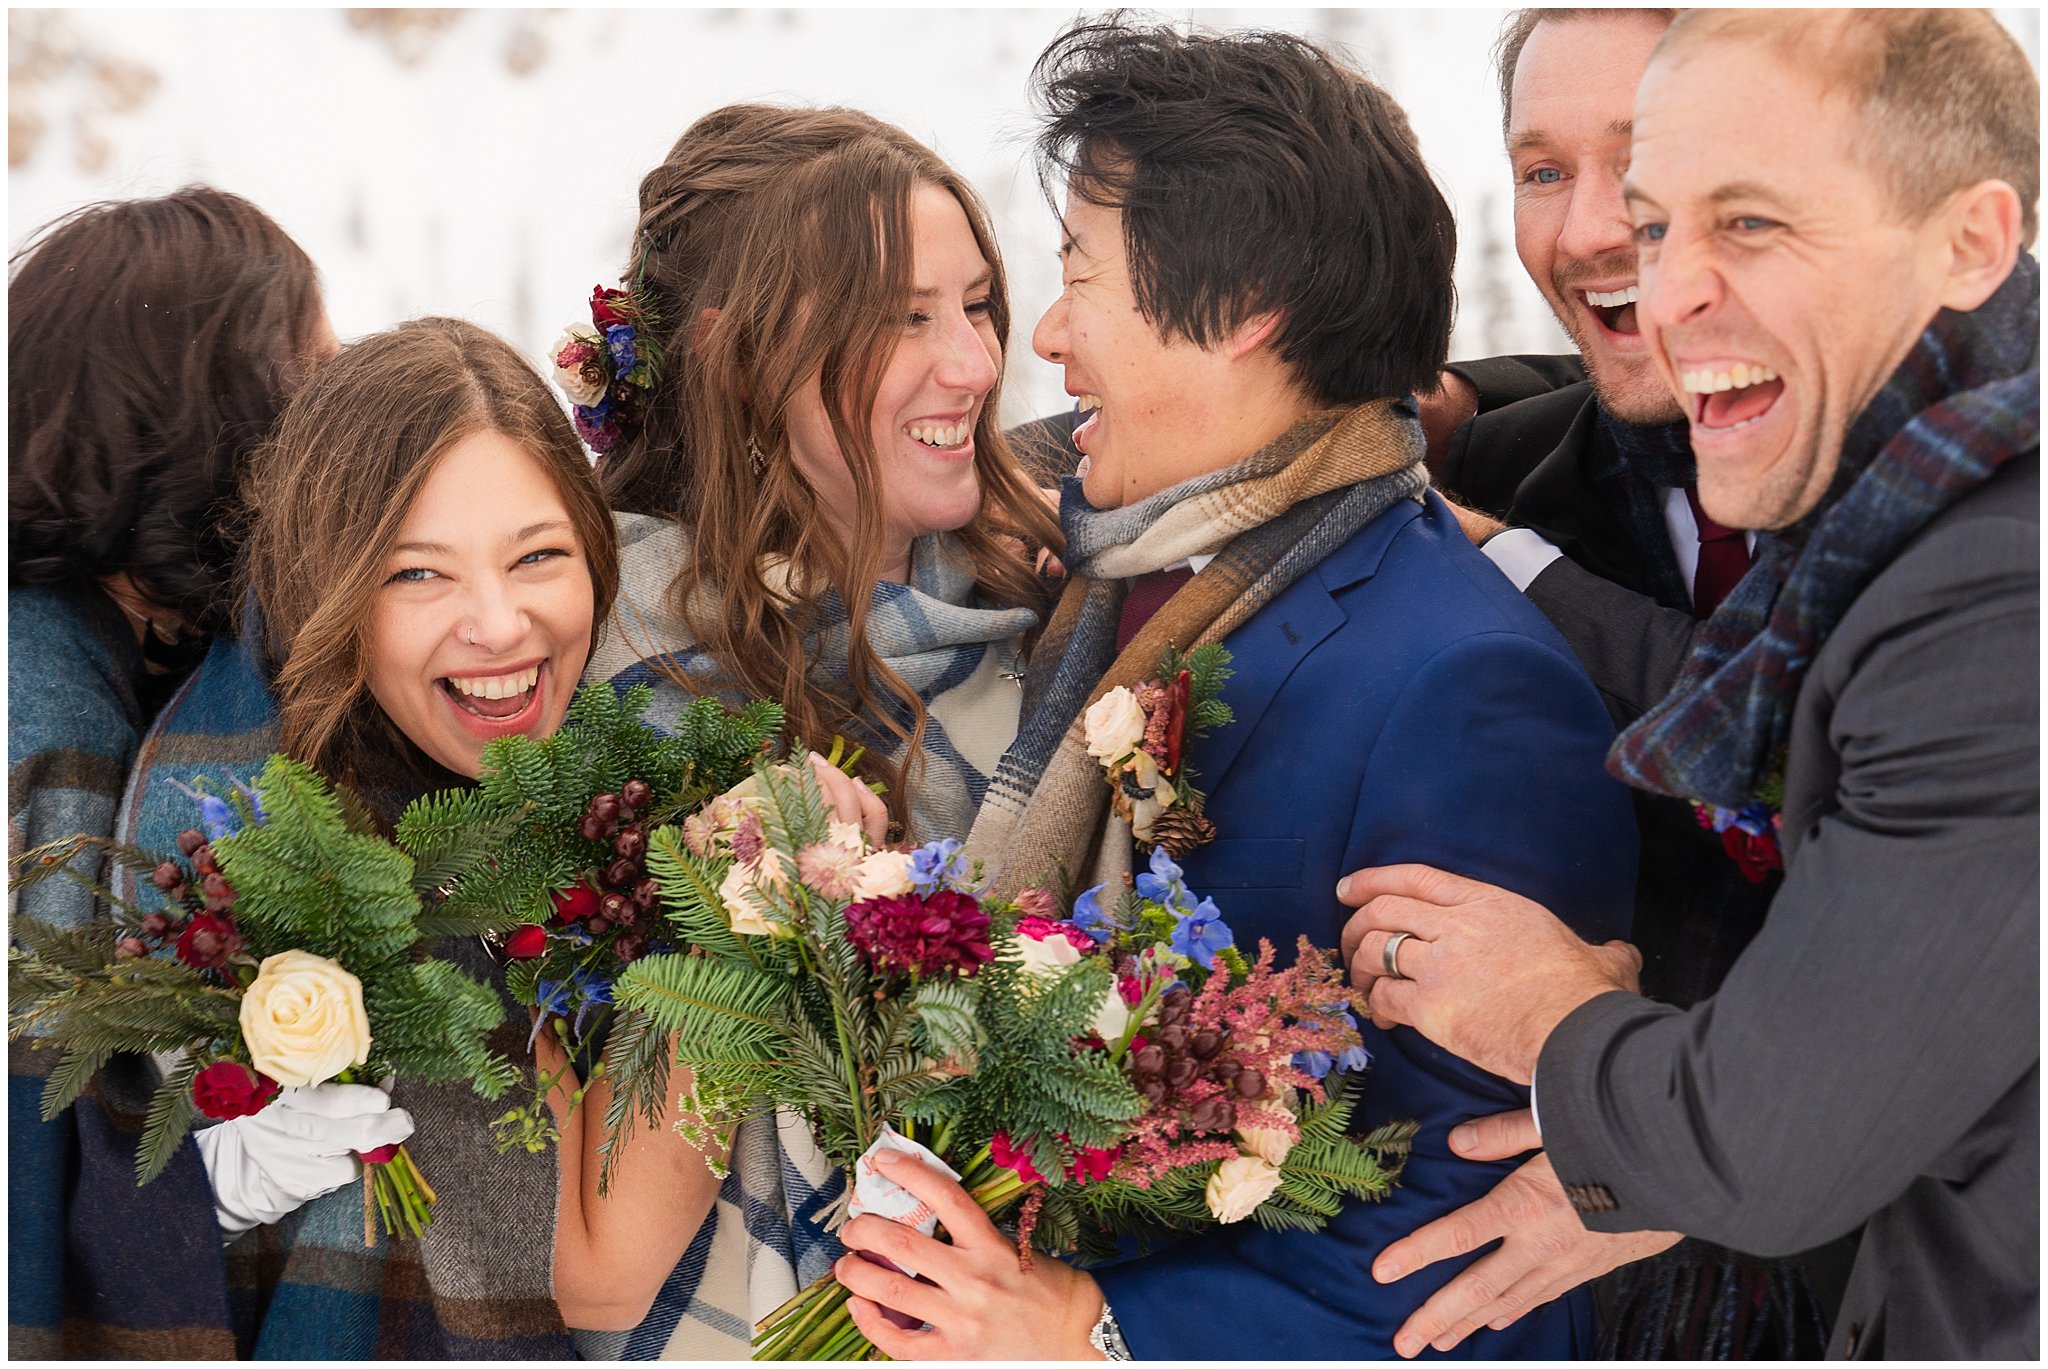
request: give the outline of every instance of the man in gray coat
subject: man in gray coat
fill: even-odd
[[[1622,736],[1610,764],[1638,786],[1698,801],[1702,820],[1781,848],[1787,878],[1761,931],[1714,997],[1684,1011],[1637,997],[1632,949],[1586,946],[1544,909],[1489,886],[1413,866],[1358,872],[1339,893],[1360,909],[1344,936],[1354,976],[1377,1020],[1405,1023],[1492,1071],[1535,1083],[1535,1109],[1564,1199],[1593,1230],[1673,1229],[1760,1254],[1788,1253],[1869,1223],[1829,1350],[1848,1357],[2028,1357],[2038,1355],[2038,268],[2029,257],[2038,191],[2038,83],[2013,40],[1981,11],[1693,12],[1677,21],[1653,57],[1637,103],[1628,195],[1640,253],[1640,322],[1659,369],[1687,409],[1705,512],[1727,526],[1761,530],[1758,566],[1698,635],[1672,693]]]

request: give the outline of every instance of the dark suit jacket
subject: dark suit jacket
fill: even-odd
[[[1357,868],[1412,860],[1437,865],[1540,897],[1595,941],[1619,934],[1629,919],[1634,833],[1626,792],[1601,766],[1612,729],[1583,672],[1557,634],[1463,536],[1444,504],[1432,497],[1426,509],[1408,500],[1381,516],[1226,639],[1236,673],[1223,690],[1237,720],[1194,744],[1189,757],[1221,835],[1183,862],[1190,887],[1214,897],[1241,948],[1269,938],[1286,962],[1300,936],[1334,948],[1349,912],[1332,895],[1337,878]],[[1483,1165],[1450,1156],[1446,1133],[1457,1121],[1525,1106],[1526,1090],[1478,1070],[1405,1029],[1384,1034],[1365,1026],[1374,1061],[1356,1128],[1409,1117],[1422,1125],[1402,1183],[1381,1203],[1351,1203],[1324,1234],[1267,1232],[1246,1221],[1141,1260],[1095,1271],[1135,1353],[1142,1358],[1385,1358],[1404,1318],[1471,1259],[1448,1260],[1384,1288],[1371,1281],[1369,1264],[1389,1242],[1491,1191],[1513,1162]],[[1591,1353],[1590,1296],[1582,1290],[1463,1345],[1460,1355],[1546,1358]]]
[[[1787,762],[1783,836],[1790,869],[1765,925],[1712,1000],[1685,1012],[1618,992],[1585,1003],[1550,1036],[1537,1070],[1545,1140],[1562,1183],[1611,1197],[1612,1209],[1585,1216],[1596,1230],[1676,1229],[1761,1254],[1798,1250],[1868,1222],[1830,1352],[1855,1357],[2038,1358],[2039,1346],[2038,456],[2025,456],[1938,518],[1862,592],[1815,658],[1796,703]]]

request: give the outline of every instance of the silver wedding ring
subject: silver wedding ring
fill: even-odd
[[[1383,947],[1383,967],[1387,976],[1398,979],[1409,979],[1398,967],[1397,956],[1398,949],[1402,942],[1411,937],[1412,933],[1405,931],[1399,931],[1390,935]]]

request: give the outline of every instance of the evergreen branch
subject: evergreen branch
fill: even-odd
[[[193,1055],[186,1058],[170,1071],[152,1099],[137,1155],[138,1184],[148,1183],[161,1173],[191,1129],[198,1114],[192,1095],[193,1080],[200,1067],[200,1057]]]
[[[112,1044],[97,1042],[89,1046],[72,1046],[66,1049],[60,1061],[48,1076],[41,1100],[41,1118],[46,1122],[51,1121],[72,1103],[118,1048]]]

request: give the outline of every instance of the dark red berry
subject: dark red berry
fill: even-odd
[[[612,948],[615,955],[622,961],[630,961],[636,959],[644,952],[647,938],[635,932],[628,932],[623,934],[614,941]]]
[[[578,833],[586,841],[600,841],[604,839],[609,826],[609,820],[587,813],[578,823]]]
[[[225,905],[231,904],[237,896],[235,889],[223,876],[217,873],[209,873],[204,879],[202,887],[205,897],[210,904],[217,901]]]
[[[1170,1052],[1178,1053],[1186,1048],[1188,1042],[1189,1034],[1185,1027],[1176,1023],[1163,1026],[1159,1032],[1159,1041]]]
[[[177,836],[177,847],[181,855],[191,858],[199,848],[207,844],[205,835],[198,829],[186,829]]]
[[[1235,1107],[1229,1099],[1222,1097],[1210,1097],[1195,1105],[1189,1112],[1189,1123],[1196,1130],[1202,1132],[1222,1132],[1230,1129],[1235,1124]]]
[[[1134,1072],[1142,1076],[1157,1076],[1165,1069],[1166,1055],[1157,1044],[1149,1044],[1134,1054],[1132,1060]]]
[[[624,804],[637,810],[644,810],[652,800],[653,792],[651,785],[642,779],[630,779],[621,787],[620,796]]]
[[[160,939],[169,933],[173,925],[172,919],[166,913],[154,912],[145,916],[140,923],[140,930],[143,935],[155,939]]]
[[[1243,1068],[1236,1060],[1224,1059],[1215,1062],[1210,1068],[1209,1074],[1217,1083],[1227,1086],[1233,1083]]]
[[[1199,1062],[1189,1056],[1180,1056],[1171,1061],[1166,1070],[1165,1077],[1169,1085],[1176,1090],[1182,1089],[1194,1081],[1200,1071]]]
[[[607,918],[600,914],[589,918],[585,924],[587,930],[594,936],[602,935],[610,930],[611,924]]]
[[[592,798],[586,810],[588,814],[608,824],[616,818],[621,804],[620,796],[613,793],[601,793]]]
[[[151,872],[151,881],[159,890],[168,891],[183,883],[185,878],[183,869],[176,862],[166,861],[157,865]]]
[[[1235,1082],[1238,1095],[1247,1100],[1257,1100],[1266,1094],[1266,1083],[1264,1074],[1256,1069],[1245,1069],[1237,1077]]]
[[[627,921],[631,908],[630,899],[613,891],[604,895],[600,901],[601,915],[613,923]]]
[[[659,886],[652,877],[642,879],[634,885],[630,896],[635,906],[644,912],[655,907],[659,900]]]
[[[1204,1060],[1212,1059],[1221,1049],[1223,1044],[1222,1034],[1213,1030],[1197,1030],[1190,1039],[1189,1048],[1191,1052],[1197,1059]]]
[[[614,839],[613,845],[617,855],[623,858],[638,858],[646,849],[647,841],[645,831],[637,825],[629,825],[621,829]]]
[[[210,844],[200,845],[192,854],[191,858],[195,872],[202,876],[218,873],[218,869]]]
[[[148,954],[148,947],[139,937],[127,936],[118,940],[115,947],[115,954],[118,959],[140,958]]]
[[[644,874],[643,868],[637,860],[621,856],[610,863],[603,872],[603,883],[614,889],[630,889]]]
[[[616,824],[632,823],[637,815],[636,810],[629,806],[622,805],[617,811],[614,830],[616,830]]]
[[[1151,1079],[1142,1084],[1139,1090],[1150,1105],[1156,1106],[1163,1103],[1168,1093],[1167,1087],[1164,1081],[1159,1079]]]

